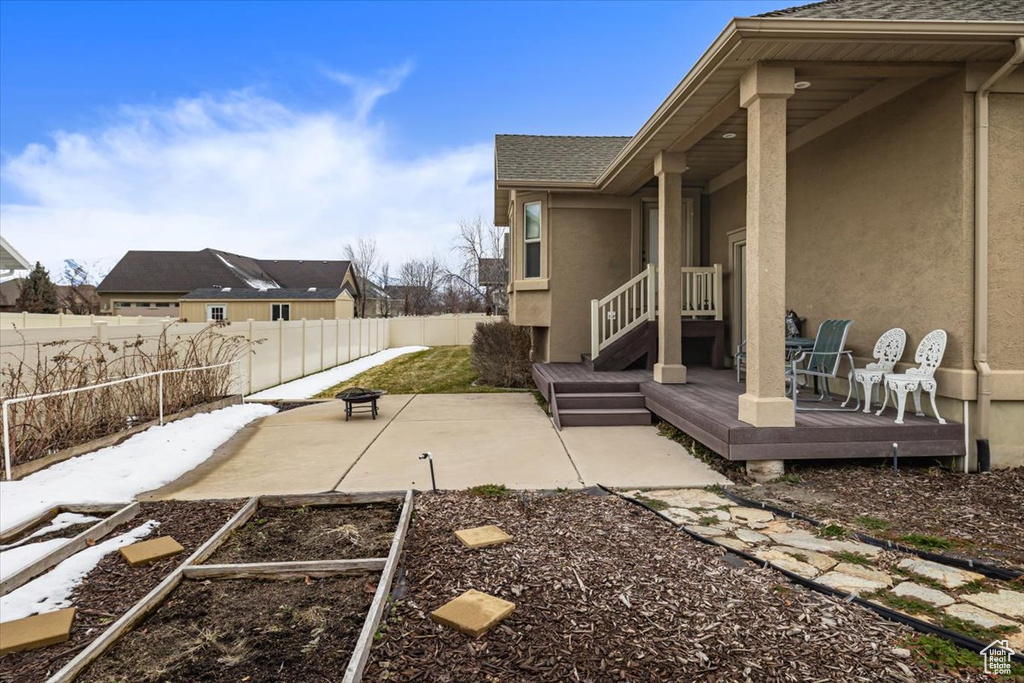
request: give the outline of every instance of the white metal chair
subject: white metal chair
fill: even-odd
[[[892,328],[879,337],[873,351],[873,356],[877,361],[867,363],[864,368],[855,368],[849,383],[849,391],[846,401],[841,405],[845,407],[857,389],[856,383],[863,385],[865,402],[864,413],[871,413],[872,392],[881,389],[886,389],[883,380],[886,375],[892,374],[895,364],[901,359],[904,352],[907,336],[905,330],[898,328]],[[882,404],[882,399],[879,395],[878,402]]]
[[[919,344],[915,354],[915,361],[920,365],[916,368],[911,368],[904,374],[890,374],[885,377],[886,394],[881,409],[875,414],[880,416],[887,406],[890,392],[895,394],[898,410],[895,424],[903,424],[907,394],[912,392],[914,396],[916,416],[924,416],[921,407],[921,391],[928,391],[933,412],[940,425],[946,423],[937,410],[935,399],[937,384],[934,375],[941,362],[947,343],[947,333],[940,329],[928,333]]]

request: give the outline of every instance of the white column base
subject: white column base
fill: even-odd
[[[765,483],[779,479],[785,472],[784,460],[764,460],[762,461],[746,461],[746,471],[748,476],[757,483]]]
[[[686,366],[679,364],[671,364],[655,363],[653,372],[654,381],[663,384],[683,384],[687,383],[687,371]]]
[[[748,393],[739,396],[738,409],[738,419],[756,427],[795,427],[795,410],[792,400],[782,397],[759,397]]]

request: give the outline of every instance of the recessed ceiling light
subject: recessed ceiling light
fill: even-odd
[[[798,81],[794,83],[794,89],[805,89],[810,87],[811,83],[808,81]]]
[[[727,139],[731,139],[736,138],[736,133],[729,132],[722,134],[722,138]]]

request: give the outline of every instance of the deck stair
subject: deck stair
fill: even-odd
[[[579,384],[569,383],[553,383],[550,388],[550,400],[554,422],[559,428],[571,426],[595,426],[650,425],[652,416],[645,406],[645,399],[637,383],[620,383],[616,382]]]

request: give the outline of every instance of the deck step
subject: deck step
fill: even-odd
[[[622,409],[645,408],[645,399],[643,394],[639,392],[590,392],[586,393],[556,393],[557,405],[560,411],[564,409],[585,409],[589,408]]]
[[[608,426],[651,425],[651,413],[645,409],[631,408],[606,409],[601,408],[590,408],[586,409],[559,409],[559,417],[562,427],[573,426]]]

